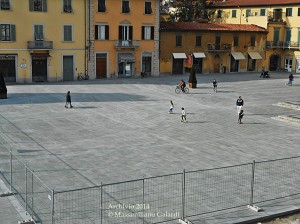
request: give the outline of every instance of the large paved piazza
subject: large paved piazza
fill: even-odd
[[[51,83],[43,83],[19,85],[8,85],[8,99],[0,101],[0,139],[1,143],[0,154],[0,164],[8,161],[7,149],[11,149],[20,159],[26,162],[51,189],[66,190],[134,179],[178,172],[233,165],[245,163],[300,155],[299,150],[300,140],[299,135],[300,125],[296,122],[283,122],[275,118],[280,115],[298,115],[299,111],[277,106],[278,102],[288,102],[299,103],[300,76],[295,75],[294,86],[285,86],[289,73],[271,73],[271,79],[260,79],[258,73],[240,74],[197,75],[198,89],[190,89],[190,94],[175,94],[174,89],[182,77],[187,81],[189,75],[153,77],[142,79],[137,78]],[[245,102],[244,124],[237,124],[236,100],[241,95]],[[71,91],[74,109],[64,108],[66,91]],[[186,109],[188,123],[180,123],[181,107]],[[211,81],[215,78],[219,81],[218,93],[213,93]],[[174,114],[168,114],[170,99],[175,103]]]

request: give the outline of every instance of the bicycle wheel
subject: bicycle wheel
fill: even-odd
[[[185,87],[184,90],[186,94],[189,93],[189,88],[187,87]]]
[[[180,87],[176,87],[175,89],[175,93],[179,94],[181,91]]]

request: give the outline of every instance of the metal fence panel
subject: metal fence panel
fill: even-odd
[[[256,162],[255,168],[254,189],[254,202],[256,203],[289,196],[300,193],[299,187],[300,183],[300,171],[299,173],[300,165],[300,157],[294,157],[296,158],[291,158],[279,160],[260,162]]]
[[[249,204],[251,193],[251,186],[252,164],[247,164],[243,165],[224,168],[199,171],[186,173],[186,194],[185,203],[186,217],[228,209]]]

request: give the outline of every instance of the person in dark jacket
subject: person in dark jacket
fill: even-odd
[[[68,91],[66,95],[66,101],[65,108],[68,108],[68,105],[70,105],[70,108],[74,108],[73,107],[71,103],[71,98],[70,91]]]
[[[239,95],[239,97],[236,102],[237,110],[238,114],[239,114],[244,104],[244,102],[241,95],[240,97]]]
[[[290,74],[289,77],[288,85],[292,86],[292,83],[294,80],[293,74]]]

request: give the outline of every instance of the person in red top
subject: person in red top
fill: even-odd
[[[180,86],[183,93],[185,92],[184,88],[186,87],[186,84],[183,79],[182,79],[179,84],[179,86]]]

